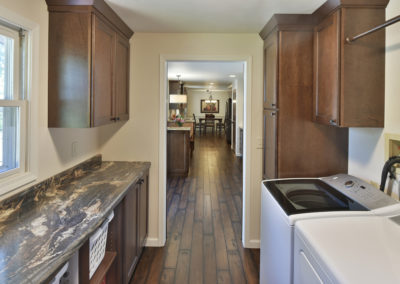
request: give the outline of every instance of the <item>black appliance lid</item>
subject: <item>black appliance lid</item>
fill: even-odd
[[[287,215],[315,212],[334,211],[368,211],[368,209],[343,194],[329,185],[318,179],[290,179],[286,180],[281,180],[264,181],[264,184],[269,191]]]

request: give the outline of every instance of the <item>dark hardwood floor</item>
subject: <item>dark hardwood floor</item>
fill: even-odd
[[[206,136],[196,136],[195,143],[195,149],[191,163],[189,176],[185,178],[168,178],[167,197],[167,242],[164,248],[146,248],[138,265],[131,283],[205,283],[259,283],[259,250],[249,249],[243,249],[241,240],[242,220],[242,166],[241,159],[236,158],[223,136],[214,136],[210,134]]]

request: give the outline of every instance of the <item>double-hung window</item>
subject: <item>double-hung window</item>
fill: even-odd
[[[11,175],[25,172],[26,138],[26,114],[27,110],[25,94],[25,69],[24,32],[15,28],[4,25],[0,21],[0,180]]]

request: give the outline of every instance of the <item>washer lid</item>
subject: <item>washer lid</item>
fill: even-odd
[[[318,179],[284,179],[282,180],[277,180],[265,181],[264,184],[269,191],[280,205],[287,215],[290,215],[304,213],[330,211],[368,211],[368,209],[336,190],[334,188]]]
[[[295,229],[295,244],[296,248],[295,255],[301,250],[305,251],[310,260],[324,271],[332,281],[334,283],[400,283],[400,271],[398,267],[400,262],[400,232],[399,217],[389,218],[378,216],[359,216],[355,217],[323,218],[297,221]]]

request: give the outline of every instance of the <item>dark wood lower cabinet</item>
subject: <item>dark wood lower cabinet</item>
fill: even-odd
[[[174,177],[180,176],[184,177],[188,175],[189,171],[191,145],[190,147],[190,130],[182,130],[176,129],[174,130],[168,130],[167,135],[167,173],[169,177],[176,176]]]
[[[132,275],[139,256],[138,253],[139,253],[138,246],[139,245],[138,238],[138,229],[139,225],[138,218],[138,197],[140,188],[140,184],[137,184],[131,188],[122,202],[123,209],[124,215],[124,228],[122,228],[124,240],[123,241],[124,246],[123,267],[123,283],[128,283]]]
[[[139,247],[138,245],[139,255],[140,255],[146,242],[148,230],[148,206],[149,202],[148,181],[148,176],[147,176],[145,177],[144,177],[141,185],[139,191],[139,211],[138,209],[139,214],[139,218],[138,235],[139,235],[138,239]]]
[[[148,228],[148,171],[138,181],[129,188],[127,194],[123,199],[114,209],[114,218],[109,224],[106,249],[106,255],[93,277],[89,280],[89,240],[82,246],[79,252],[79,283],[102,283],[97,280],[102,280],[105,276],[108,283],[129,283],[141,254],[147,238]]]

